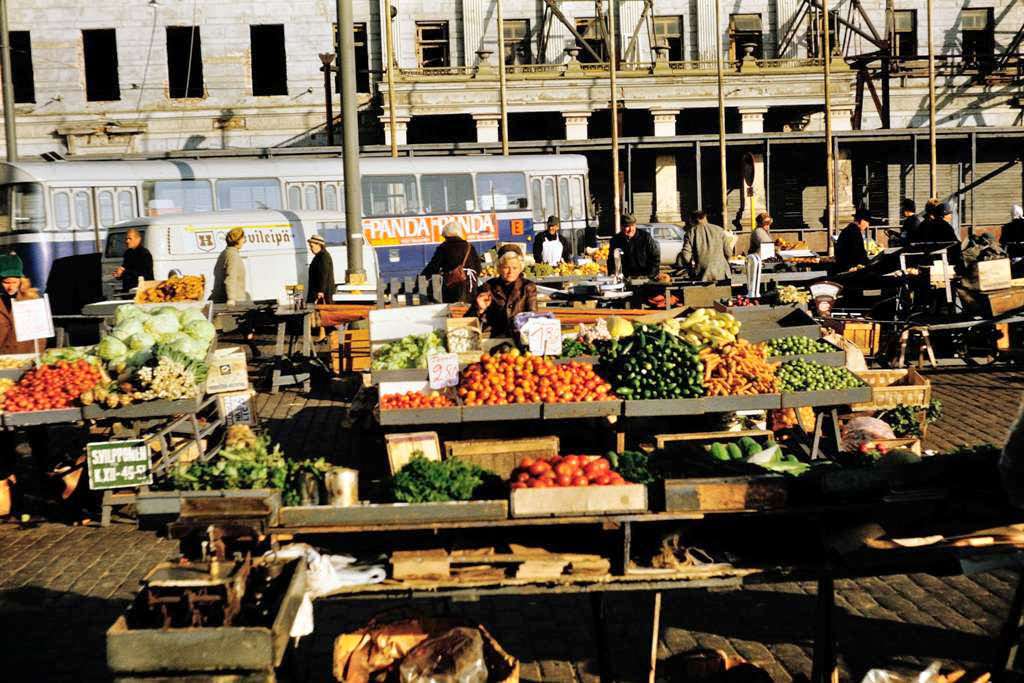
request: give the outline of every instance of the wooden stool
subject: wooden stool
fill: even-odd
[[[937,367],[936,359],[933,348],[930,342],[930,336],[928,328],[922,326],[918,327],[914,326],[903,331],[900,337],[900,353],[896,368],[902,368],[906,366],[905,357],[908,344],[912,335],[915,334],[919,337],[919,349],[918,368],[923,367],[925,353],[927,353],[929,362],[933,368]]]

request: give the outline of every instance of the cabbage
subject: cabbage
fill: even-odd
[[[160,313],[150,317],[143,325],[144,331],[156,337],[167,334],[178,332],[180,328],[177,316],[173,313]]]
[[[116,326],[113,330],[111,334],[118,339],[126,342],[133,336],[143,332],[143,322],[139,319],[128,319]]]
[[[193,308],[184,308],[179,310],[179,320],[183,329],[189,324],[196,321],[203,321],[207,320],[207,316],[203,314],[202,309],[191,307]]]
[[[97,347],[97,355],[105,361],[113,361],[123,358],[128,352],[128,348],[122,341],[115,337],[111,336],[107,336],[102,339]]]
[[[173,306],[166,305],[154,308],[149,311],[151,315],[160,315],[171,314],[178,318],[179,314],[179,309]]]
[[[200,320],[189,323],[184,330],[188,336],[207,345],[216,337],[216,330],[212,323],[205,320]]]
[[[131,351],[136,352],[150,349],[156,343],[156,339],[150,334],[140,331],[140,332],[131,336],[127,341]]]
[[[170,344],[171,348],[193,359],[201,360],[206,357],[208,344],[204,343],[183,335]]]
[[[115,325],[119,325],[127,320],[138,319],[144,320],[148,314],[142,309],[132,304],[124,304],[115,309]]]
[[[146,364],[153,356],[153,352],[152,348],[148,348],[130,352],[127,358],[127,367],[139,368]]]

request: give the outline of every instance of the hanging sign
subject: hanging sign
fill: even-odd
[[[48,296],[44,294],[42,298],[27,300],[13,300],[11,308],[17,342],[23,342],[55,337],[53,321]]]

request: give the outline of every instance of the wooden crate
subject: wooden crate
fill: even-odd
[[[842,336],[854,344],[867,356],[873,355],[878,352],[881,328],[878,323],[870,322],[845,322],[842,327]]]
[[[330,334],[330,344],[332,363],[332,368],[335,373],[348,372],[366,372],[370,370],[371,362],[369,331],[365,329],[346,329],[342,335],[335,331]]]
[[[437,432],[418,432],[416,433],[385,434],[385,439],[390,473],[394,475],[412,459],[414,453],[419,452],[428,460],[438,462],[442,459]]]
[[[851,408],[856,411],[889,409],[899,405],[927,407],[931,399],[931,386],[929,381],[912,368],[906,369],[887,369],[858,371],[856,374],[870,386],[872,396],[870,401],[854,404]]]
[[[538,488],[513,489],[511,493],[510,511],[512,518],[525,517],[585,516],[648,512],[647,487],[639,484],[627,484],[607,486]]]
[[[461,441],[449,441],[445,443],[445,457],[458,459],[475,464],[502,477],[507,480],[523,458],[545,458],[559,454],[559,438],[554,436],[516,439],[480,439]]]
[[[982,292],[987,292],[1005,289],[1011,287],[1012,277],[1010,259],[1005,258],[989,261],[979,261],[969,266],[968,271],[964,278],[964,286]]]
[[[670,479],[664,481],[665,510],[669,512],[684,511],[723,511],[776,509],[784,507],[788,498],[789,478],[777,475]]]

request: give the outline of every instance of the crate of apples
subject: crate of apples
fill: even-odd
[[[627,483],[620,474],[612,470],[609,462],[606,458],[581,455],[557,456],[545,458],[524,458],[513,472],[510,481],[510,489],[572,487],[620,485]]]

